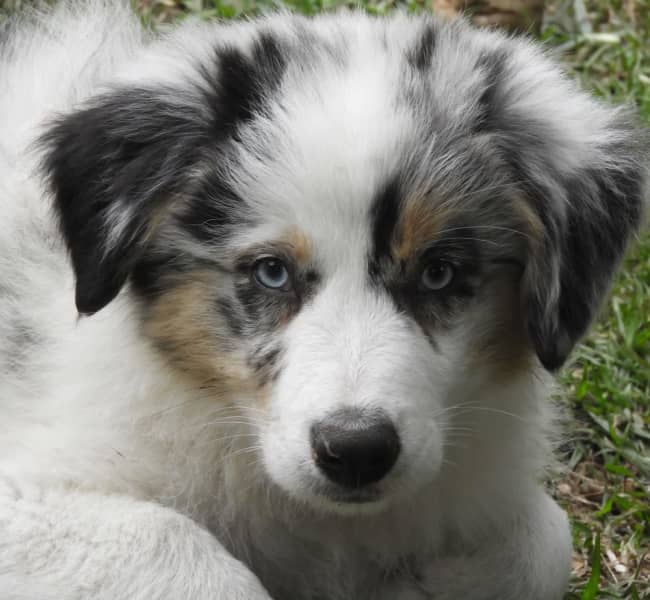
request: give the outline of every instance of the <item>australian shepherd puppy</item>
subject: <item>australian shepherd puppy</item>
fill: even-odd
[[[643,137],[628,110],[611,108],[579,91],[532,42],[401,13],[384,19],[349,13],[307,19],[286,14],[231,24],[188,22],[163,35],[152,35],[119,1],[66,1],[48,13],[24,15],[5,24],[0,35],[0,593],[2,600],[560,600],[569,576],[571,543],[567,517],[539,484],[550,457],[555,418],[548,373],[561,366],[590,323],[641,217],[645,178]]]

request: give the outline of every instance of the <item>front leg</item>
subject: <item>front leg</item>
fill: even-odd
[[[382,593],[381,600],[561,600],[565,595],[569,582],[572,543],[567,514],[549,497],[541,491],[525,515],[513,520],[512,525],[486,542],[480,550],[465,556],[455,556],[434,560],[423,567],[419,578],[394,583]]]
[[[0,587],[3,599],[12,600],[206,600],[271,600],[253,573],[228,553],[211,534],[186,517],[158,505],[125,497],[80,493],[45,492],[39,497],[26,498],[6,491],[0,497]]]

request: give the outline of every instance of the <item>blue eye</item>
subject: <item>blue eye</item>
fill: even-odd
[[[290,277],[288,270],[281,260],[271,257],[260,259],[255,265],[253,273],[256,281],[264,287],[276,290],[288,291],[291,287]]]
[[[454,266],[447,262],[442,261],[438,261],[428,265],[423,272],[421,279],[422,284],[427,290],[434,291],[442,290],[451,284],[455,275],[455,270]]]

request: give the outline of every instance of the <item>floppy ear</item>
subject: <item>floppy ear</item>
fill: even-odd
[[[44,167],[54,194],[54,206],[69,249],[76,278],[76,305],[81,314],[91,314],[101,309],[117,295],[141,253],[155,213],[180,187],[182,179],[195,158],[197,145],[205,134],[205,128],[190,105],[166,100],[162,95],[146,89],[128,89],[98,98],[89,106],[55,122],[42,139],[45,148]]]
[[[572,349],[587,330],[608,290],[629,241],[641,224],[643,210],[646,177],[644,136],[639,127],[623,113],[609,113],[615,115],[608,127],[601,130],[598,138],[589,140],[591,147],[584,147],[584,157],[576,153],[562,169],[548,163],[536,167],[519,165],[525,172],[526,194],[538,219],[538,239],[531,244],[528,262],[523,279],[523,301],[529,335],[541,363],[547,370],[554,370],[562,366]],[[553,152],[552,144],[547,144],[546,151]],[[540,140],[546,134],[539,131]]]
[[[232,135],[240,123],[250,121],[280,84],[286,65],[280,42],[270,33],[262,33],[252,41],[249,54],[229,45],[214,49],[214,67],[188,64],[188,71],[199,75],[201,80],[180,82],[177,89],[163,84],[151,88],[129,87],[100,96],[81,110],[58,120],[41,139],[44,149],[43,167],[54,194],[54,205],[69,249],[76,278],[76,304],[80,313],[91,314],[101,309],[117,295],[141,255],[158,211],[178,192],[186,190],[188,174],[207,149],[211,152]]]

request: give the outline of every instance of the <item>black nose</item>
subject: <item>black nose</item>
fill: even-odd
[[[331,481],[348,488],[358,488],[380,480],[389,472],[395,463],[400,451],[400,441],[396,429],[388,417],[382,412],[365,413],[356,409],[344,409],[332,414],[322,421],[312,426],[311,433],[311,443],[316,464]]]

